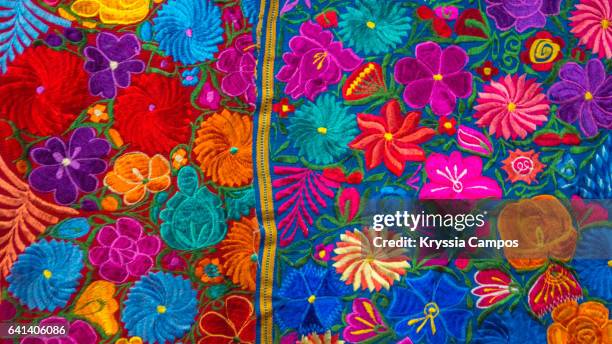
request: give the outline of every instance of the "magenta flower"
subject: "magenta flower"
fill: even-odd
[[[422,186],[420,193],[420,199],[463,199],[498,198],[502,197],[502,191],[496,181],[488,177],[482,176],[482,161],[480,157],[472,156],[465,158],[458,152],[454,151],[448,156],[437,153],[430,154],[425,163],[425,167],[429,182]]]
[[[198,104],[203,107],[213,110],[217,110],[219,108],[220,102],[221,97],[217,89],[216,90],[209,79],[203,85],[200,91],[200,93],[197,99]]]
[[[399,83],[406,85],[403,95],[405,101],[411,108],[422,108],[429,103],[435,115],[446,116],[454,110],[456,103],[456,98],[466,98],[472,93],[472,74],[463,70],[469,60],[465,51],[460,47],[453,45],[442,50],[438,44],[433,42],[425,42],[417,45],[415,50],[416,58],[406,57],[399,60],[395,66],[394,72],[395,80]]]
[[[252,39],[250,35],[245,34],[238,37],[234,40],[232,45],[219,54],[216,66],[220,71],[226,73],[221,82],[221,88],[223,92],[232,97],[244,95],[248,103],[254,104],[256,96],[255,89],[254,73],[256,65],[256,60],[252,52],[253,44]]]
[[[457,142],[460,148],[469,152],[480,155],[486,156],[490,156],[493,152],[493,147],[490,139],[486,136],[480,131],[464,125],[460,125],[457,132]]]
[[[102,278],[109,281],[117,283],[123,283],[130,277],[136,278],[142,276],[150,270],[154,263],[154,259],[161,247],[161,240],[156,236],[149,236],[144,234],[143,229],[140,223],[130,218],[124,217],[117,220],[115,226],[108,225],[102,228],[98,233],[96,237],[98,245],[92,248],[89,253],[89,259],[93,265],[99,267],[99,273]]]
[[[341,79],[343,71],[351,71],[357,68],[363,61],[350,49],[344,49],[342,43],[333,41],[333,33],[324,30],[318,24],[311,22],[304,22],[300,28],[300,35],[292,37],[289,42],[290,52],[283,54],[283,59],[286,63],[276,75],[277,79],[286,83],[285,92],[295,99],[304,95],[311,101],[320,93],[326,90],[329,85],[338,83]]]
[[[51,328],[55,326],[59,330],[60,325],[68,332],[63,335],[59,335],[48,334],[39,336],[33,335],[29,335],[23,338],[20,342],[22,344],[94,344],[99,342],[99,336],[91,325],[84,321],[78,319],[71,322],[62,317],[56,316],[51,316],[40,321],[39,326],[42,328]]]
[[[346,316],[346,321],[347,325],[343,332],[343,338],[350,343],[358,343],[371,340],[377,337],[382,337],[388,335],[390,330],[385,323],[375,305],[368,298],[357,298],[353,300],[352,308],[352,312]],[[403,343],[412,343],[410,340]]]

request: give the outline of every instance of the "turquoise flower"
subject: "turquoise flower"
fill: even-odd
[[[83,266],[83,255],[81,249],[77,246],[68,242],[51,240],[53,241],[39,241],[26,248],[24,252],[18,256],[7,279],[9,285],[8,290],[23,304],[29,308],[51,311],[65,306],[72,295],[76,290]]]
[[[307,160],[319,164],[331,164],[348,151],[348,145],[358,132],[355,114],[348,114],[348,109],[330,95],[324,95],[317,98],[316,102],[303,104],[289,120],[289,137],[295,147],[299,149],[299,154],[305,156]]]
[[[198,68],[194,68],[192,69],[188,69],[183,71],[181,75],[182,76],[182,80],[181,81],[183,86],[192,86],[196,85],[199,81],[199,75],[200,69]]]
[[[197,292],[193,289],[189,280],[163,272],[156,272],[145,276],[134,285],[129,291],[121,317],[130,336],[138,336],[148,343],[160,343],[173,342],[177,339],[182,338],[191,328],[197,314]]]
[[[192,64],[211,59],[218,50],[218,44],[223,43],[223,29],[221,25],[221,10],[209,0],[171,0],[158,11],[157,17],[153,20],[154,24],[155,39],[159,44],[161,50],[183,64]]]
[[[412,19],[408,14],[406,9],[402,7],[400,3],[392,0],[360,0],[355,3],[356,7],[348,7],[346,13],[342,15],[339,24],[339,34],[342,40],[357,51],[367,55],[385,53],[394,48],[406,38],[411,27],[410,23]]]

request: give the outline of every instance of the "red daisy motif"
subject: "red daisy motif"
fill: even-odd
[[[455,118],[450,118],[443,116],[439,118],[438,125],[438,133],[443,134],[445,134],[451,136],[455,134],[457,130],[456,126],[457,122]]]
[[[115,125],[125,142],[130,142],[131,148],[140,150],[150,155],[161,153],[167,154],[177,145],[181,143],[188,143],[191,132],[190,122],[195,119],[194,111],[190,104],[190,91],[180,85],[180,81],[175,78],[169,78],[156,74],[142,74],[133,77],[131,86],[121,91],[117,97],[114,109]]]
[[[480,67],[476,68],[477,73],[480,75],[484,82],[485,81],[489,81],[493,78],[492,77],[496,76],[499,72],[498,68],[495,67],[491,61],[485,61]]]
[[[80,113],[84,109],[95,100],[88,92],[88,76],[83,68],[83,61],[75,55],[68,52],[59,52],[43,46],[27,49],[9,68],[5,75],[0,76],[0,114],[14,122],[18,128],[26,130],[34,134],[43,136],[62,133]]]
[[[349,144],[351,148],[365,151],[366,164],[368,169],[373,169],[384,161],[386,167],[394,174],[399,176],[403,173],[406,161],[425,161],[425,153],[418,144],[428,141],[436,133],[432,128],[418,127],[420,112],[410,112],[403,116],[400,107],[398,100],[392,99],[383,106],[381,110],[382,117],[370,114],[358,114],[357,123],[362,132]]]
[[[543,171],[543,169],[546,165],[542,164],[539,159],[539,154],[532,150],[525,152],[518,149],[514,151],[509,151],[509,157],[501,162],[505,165],[501,168],[508,174],[508,179],[513,183],[520,181],[530,184],[533,182],[537,182],[537,174]]]

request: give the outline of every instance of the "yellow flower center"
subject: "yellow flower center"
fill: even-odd
[[[607,30],[609,28],[610,24],[610,20],[606,19],[604,19],[601,21],[601,25],[604,30]]]
[[[317,127],[317,132],[323,135],[325,135],[327,132],[327,128],[323,127],[319,127],[318,129]]]
[[[433,77],[434,80],[439,81],[443,79],[443,76],[440,74],[434,74]]]
[[[65,167],[69,166],[71,162],[72,161],[68,158],[64,158],[63,160],[62,158],[61,164]]]
[[[487,76],[491,75],[492,69],[489,67],[485,67],[483,70],[484,75],[488,75]]]
[[[52,276],[52,272],[50,270],[46,269],[42,271],[43,276],[47,279],[50,279]]]
[[[282,109],[283,112],[285,112],[289,111],[289,107],[286,105],[282,105],[281,109]]]
[[[393,138],[393,134],[388,132],[384,134],[384,139],[388,141],[391,141]]]
[[[119,65],[119,63],[115,61],[111,61],[109,62],[109,66],[111,70],[112,71],[113,71],[117,69]]]
[[[516,110],[517,105],[515,103],[511,102],[510,102],[507,106],[508,111],[512,112]]]
[[[612,260],[609,260],[607,263],[608,267],[612,268]]]
[[[316,298],[316,296],[314,295],[312,295],[308,297],[307,301],[311,304],[313,304],[315,302]]]
[[[163,305],[158,305],[156,309],[159,314],[164,314],[167,310],[167,308]]]
[[[591,92],[587,91],[584,95],[584,99],[587,101],[589,101],[593,99],[593,96]]]
[[[94,115],[97,117],[98,117],[102,116],[103,112],[99,109],[95,109],[94,111]]]
[[[452,123],[450,122],[445,122],[444,124],[444,128],[449,129],[453,128],[452,127]]]
[[[370,21],[369,20],[366,24],[366,25],[369,29],[373,29],[377,26],[376,25],[374,22]]]
[[[326,254],[326,251],[324,250],[320,250],[318,254],[321,259],[325,258]]]

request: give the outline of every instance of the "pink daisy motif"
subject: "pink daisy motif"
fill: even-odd
[[[482,171],[482,161],[480,157],[472,156],[465,158],[458,152],[456,151],[447,156],[437,153],[430,154],[425,163],[425,167],[429,181],[421,188],[420,195],[420,199],[466,199],[499,198],[502,196],[502,191],[495,180],[481,175]]]
[[[549,107],[549,102],[542,92],[541,85],[533,80],[528,80],[525,75],[520,76],[514,75],[508,75],[496,81],[491,81],[490,85],[484,85],[484,91],[478,93],[477,105],[473,108],[477,111],[474,116],[479,120],[475,123],[482,127],[489,126],[489,134],[498,137],[502,136],[506,139],[519,137],[523,139],[537,127],[548,119]]]
[[[580,40],[579,43],[585,45],[601,58],[605,57],[608,59],[612,58],[612,4],[607,0],[582,0],[576,7],[576,11],[571,12],[572,16],[569,18],[572,33]]]

